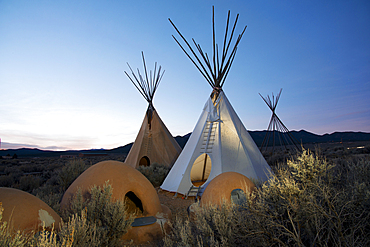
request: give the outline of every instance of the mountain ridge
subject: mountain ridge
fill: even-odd
[[[15,154],[19,157],[42,156],[48,156],[73,155],[77,155],[81,153],[91,153],[124,154],[128,154],[129,151],[133,143],[130,143],[123,146],[111,149],[100,149],[78,150],[56,151],[37,149],[39,148],[26,148],[12,149],[0,150],[0,156],[4,156],[8,155],[12,156]],[[364,141],[370,141],[370,133],[362,132],[349,131],[343,132],[334,132],[330,134],[326,133],[327,134],[320,135],[309,132],[305,130],[301,130],[297,131],[289,131],[301,144],[314,143],[343,142]],[[267,131],[266,130],[262,131],[248,131],[252,138],[255,142],[257,146],[260,146],[262,143]],[[191,134],[191,132],[183,136],[178,136],[174,137],[181,147],[183,148]]]

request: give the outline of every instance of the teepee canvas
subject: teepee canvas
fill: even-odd
[[[229,21],[227,21],[226,31],[223,50],[221,59],[214,58],[219,55],[217,45],[213,38],[213,64],[211,65],[207,54],[203,52],[199,44],[194,42],[205,64],[202,64],[192,48],[172,22],[171,22],[188,47],[191,51],[195,59],[192,58],[175,38],[176,41],[206,79],[208,83],[212,86],[213,90],[204,107],[200,117],[191,135],[182,152],[167,176],[161,187],[164,190],[183,194],[188,196],[192,192],[194,188],[201,192],[213,178],[222,173],[232,171],[240,173],[252,180],[266,181],[271,173],[270,168],[251,137],[231,105],[222,89],[222,87],[235,55],[237,46],[245,30],[240,34],[229,56],[228,51],[232,38],[233,33],[237,22],[237,17],[228,42],[227,36]],[[228,19],[230,15],[229,10]]]
[[[181,148],[171,134],[159,116],[153,105],[153,98],[164,72],[161,74],[161,65],[157,71],[156,63],[153,75],[151,70],[148,76],[144,56],[144,54],[142,53],[145,74],[143,77],[138,70],[138,76],[134,73],[130,66],[129,67],[132,73],[132,77],[125,71],[126,74],[131,81],[149,104],[139,132],[128,155],[125,160],[125,163],[135,168],[141,165],[145,166],[149,166],[154,163],[156,163],[171,167],[174,163],[181,151]]]

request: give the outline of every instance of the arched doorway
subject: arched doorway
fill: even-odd
[[[139,216],[143,214],[143,206],[141,200],[131,191],[130,191],[126,193],[125,198],[124,198],[128,213],[137,214],[135,215]]]
[[[205,153],[203,153],[195,160],[192,167],[190,177],[191,175],[191,182],[192,182],[194,186],[199,186],[205,183],[208,178],[211,171],[212,165],[211,159],[209,155]]]
[[[148,157],[147,156],[143,156],[140,160],[139,162],[139,166],[150,166],[150,161]]]

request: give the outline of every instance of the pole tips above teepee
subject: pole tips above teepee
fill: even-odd
[[[150,71],[148,72],[143,51],[142,56],[144,71],[143,76],[137,68],[137,73],[136,75],[128,63],[128,66],[132,74],[131,76],[125,71],[127,76],[138,90],[142,96],[146,99],[149,104],[144,119],[134,143],[130,150],[130,151],[125,160],[125,163],[135,168],[142,165],[145,166],[149,166],[155,163],[166,166],[171,167],[180,153],[181,152],[181,148],[178,144],[162,121],[153,105],[153,98],[163,75],[161,66],[157,67],[157,63],[155,63],[154,72]]]
[[[234,44],[232,45],[233,38],[239,15],[237,14],[233,25],[229,34],[230,14],[230,10],[228,13],[225,32],[223,42],[222,49],[219,53],[219,47],[216,41],[216,37],[214,11],[214,6],[213,9],[213,15],[212,19],[213,29],[213,46],[212,57],[209,57],[207,53],[203,51],[200,45],[193,38],[192,41],[195,48],[191,46],[178,29],[173,22],[169,18],[169,20],[186,45],[187,49],[173,36],[173,37],[177,43],[192,62],[204,77],[214,90],[219,91],[221,90],[236,54],[237,47],[247,27],[246,25],[242,32],[238,36]],[[196,50],[198,53],[197,55]]]
[[[155,62],[154,70],[153,74],[151,69],[148,73],[145,60],[144,54],[142,51],[142,56],[144,71],[144,76],[141,74],[139,69],[137,69],[137,76],[134,72],[128,63],[127,63],[130,70],[131,70],[132,76],[132,77],[125,71],[124,71],[127,76],[138,90],[140,93],[146,100],[149,104],[149,107],[153,107],[152,100],[153,102],[154,95],[156,91],[163,76],[164,72],[161,71],[162,69],[160,65],[157,71],[157,62]]]

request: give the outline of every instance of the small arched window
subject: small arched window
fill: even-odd
[[[143,156],[140,160],[139,162],[139,166],[150,166],[150,161],[148,157],[147,156]]]

